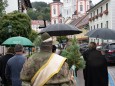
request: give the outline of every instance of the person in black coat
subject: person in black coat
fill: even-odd
[[[89,49],[84,52],[83,55],[84,58],[86,62],[86,66],[83,72],[84,74],[85,86],[108,86],[108,73],[107,66],[107,62],[104,55],[102,55],[102,53],[100,51],[96,50],[96,43],[92,42],[89,44]]]
[[[12,47],[10,47],[7,52],[6,55],[2,56],[0,60],[0,75],[2,80],[2,84],[4,84],[4,86],[9,86],[10,82],[6,80],[5,75],[5,70],[7,62],[10,58],[14,56],[14,48]]]

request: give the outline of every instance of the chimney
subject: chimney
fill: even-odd
[[[92,0],[89,1],[90,8],[91,8],[95,5],[93,5]]]

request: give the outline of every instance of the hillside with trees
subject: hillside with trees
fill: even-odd
[[[28,9],[27,14],[28,12],[28,14],[32,20],[43,20],[44,19],[50,21],[50,5],[44,2],[32,2],[32,9]]]
[[[3,0],[5,1],[0,1],[0,17],[4,14],[4,10],[7,5],[7,0]]]

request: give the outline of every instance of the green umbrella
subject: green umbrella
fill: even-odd
[[[9,38],[1,44],[7,46],[12,46],[18,44],[20,44],[24,46],[32,47],[33,45],[33,43],[28,39],[24,37],[18,36],[17,37],[13,37]]]

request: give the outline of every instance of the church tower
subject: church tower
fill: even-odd
[[[76,10],[76,0],[63,0],[63,4],[62,15],[64,19],[65,20],[69,18],[72,18],[73,14],[75,14]]]
[[[90,8],[91,2],[93,1],[89,0],[76,0],[76,13],[78,16],[82,16],[82,15],[86,14],[86,13]]]
[[[52,4],[51,2],[50,5],[50,12],[51,24],[63,23],[61,22],[63,22],[62,15],[62,8],[63,4],[64,3],[60,2],[60,0],[53,0]]]

